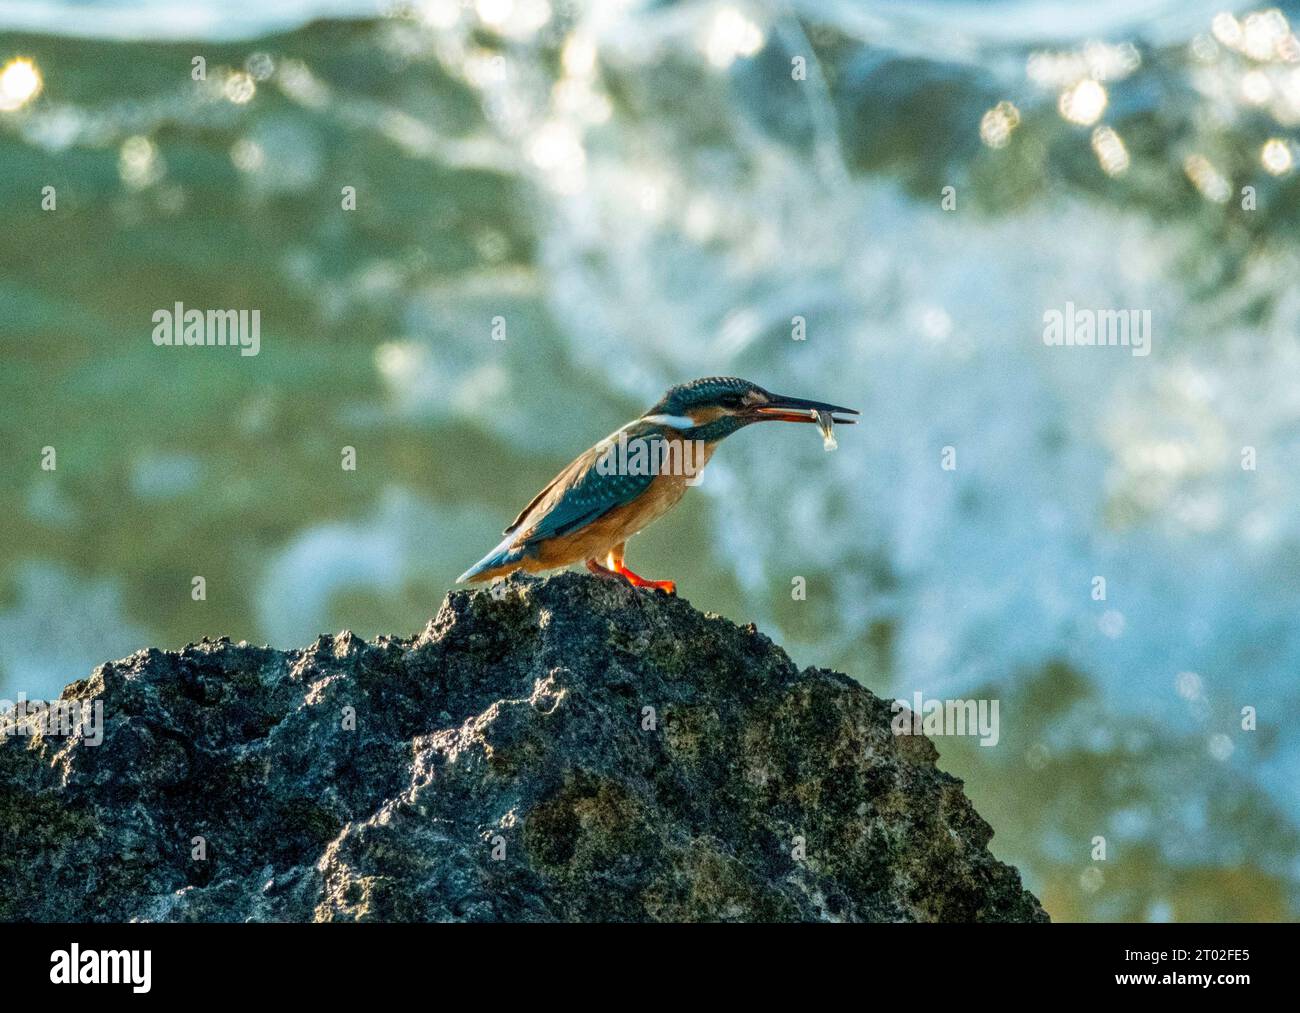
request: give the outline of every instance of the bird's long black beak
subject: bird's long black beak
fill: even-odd
[[[829,412],[835,424],[856,424],[856,419],[837,417],[841,414],[848,415],[860,415],[857,410],[823,402],[779,395],[772,395],[772,401],[754,408],[755,415],[760,419],[794,422],[813,423],[818,421],[817,412]]]

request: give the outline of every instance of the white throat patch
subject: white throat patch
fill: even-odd
[[[697,424],[691,417],[682,415],[660,414],[643,416],[642,421],[682,430],[693,428]]]

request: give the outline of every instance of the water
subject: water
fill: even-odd
[[[28,56],[44,78],[40,95],[0,117],[0,299],[3,309],[0,691],[38,697],[143,644],[176,647],[210,633],[292,647],[344,626],[366,636],[419,629],[459,572],[496,541],[505,522],[572,455],[652,403],[669,383],[720,372],[865,410],[828,455],[811,427],[767,427],[730,438],[683,506],[633,543],[628,562],[706,608],[763,626],[801,662],[846,669],[881,694],[996,697],[1002,706],[999,745],[942,739],[940,752],[997,831],[994,852],[1017,865],[1057,919],[1294,919],[1300,906],[1296,608],[1300,603],[1297,177],[1300,65],[1280,21],[1231,3],[575,4],[491,0],[375,10],[362,3],[0,5],[0,63]],[[150,314],[175,303],[261,309],[261,352],[154,347]],[[1152,352],[1044,345],[1045,309],[1150,309]],[[39,209],[44,185],[57,188],[57,211]],[[342,447],[356,447],[357,471],[340,468]],[[57,449],[57,469],[40,470],[42,447]]]

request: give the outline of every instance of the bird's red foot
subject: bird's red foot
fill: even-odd
[[[614,571],[636,587],[645,587],[663,591],[670,595],[675,595],[675,584],[672,580],[657,581],[644,578],[636,574],[625,567],[621,566]]]
[[[593,560],[588,560],[586,564],[590,572],[599,576],[614,578],[622,578],[634,587],[645,587],[663,591],[670,595],[675,595],[675,583],[671,581],[655,581],[644,578],[636,574],[621,564],[613,569],[608,568]]]

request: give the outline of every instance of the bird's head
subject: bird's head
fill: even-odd
[[[661,400],[643,416],[643,420],[677,428],[688,438],[714,442],[752,423],[761,421],[816,422],[816,411],[832,413],[833,422],[852,425],[855,419],[838,417],[839,414],[858,415],[859,411],[822,402],[774,394],[751,382],[736,377],[707,377],[670,388]]]

